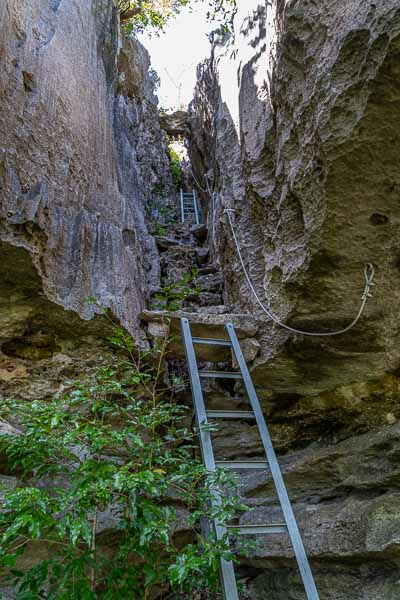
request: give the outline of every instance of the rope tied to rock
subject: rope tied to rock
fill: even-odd
[[[249,287],[257,302],[261,308],[273,322],[282,328],[292,333],[308,336],[317,337],[324,337],[341,335],[353,329],[359,321],[364,312],[368,299],[372,297],[371,288],[376,285],[374,281],[375,271],[373,264],[369,263],[366,264],[364,270],[365,285],[363,293],[361,297],[361,305],[356,317],[348,326],[342,329],[331,332],[312,332],[300,330],[290,326],[284,323],[267,308],[261,300],[252,282],[244,262],[240,246],[235,230],[230,213],[236,211],[225,207],[224,212],[227,216],[238,256],[241,266]]]

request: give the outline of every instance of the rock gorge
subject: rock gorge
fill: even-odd
[[[239,2],[235,47],[213,46],[211,58],[199,66],[197,87],[189,113],[189,152],[195,177],[206,192],[199,190],[208,228],[207,241],[175,226],[169,239],[153,237],[145,214],[161,188],[166,195],[174,194],[166,143],[153,93],[147,52],[137,40],[120,37],[117,10],[113,0],[7,0],[0,5],[0,248],[1,395],[33,399],[61,392],[66,380],[79,376],[98,362],[108,326],[88,297],[107,307],[138,340],[163,335],[156,312],[149,310],[151,294],[160,286],[160,274],[175,280],[192,265],[199,269],[200,298],[186,299],[182,307],[200,330],[207,322],[216,328],[231,319],[237,326],[265,412],[316,579],[321,600],[396,600],[400,598],[400,366],[398,305],[400,293],[400,171],[400,0],[283,0]],[[288,542],[272,536],[262,541],[250,557],[242,560],[239,572],[249,599],[299,600],[305,597]],[[291,334],[271,322],[254,301],[238,259],[224,208],[233,209],[232,218],[247,269],[260,297],[281,321],[310,332],[340,330],[353,320],[360,306],[365,262],[374,264],[376,286],[358,325],[339,337],[309,337]],[[272,521],[279,511],[271,484],[255,473],[244,474],[242,494],[253,510],[241,517],[243,523]],[[256,456],[261,449],[255,426],[230,424],[219,432],[217,447],[226,459]],[[242,389],[209,385],[210,402],[237,408],[243,406]],[[1,459],[1,478],[12,486],[15,479]],[[174,342],[174,352],[182,357],[180,342]],[[13,598],[13,591],[6,588],[3,597]]]

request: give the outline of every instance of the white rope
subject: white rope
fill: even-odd
[[[194,180],[196,184],[200,190],[207,194],[208,193],[199,183],[194,173],[191,165],[189,165],[190,171]],[[205,177],[207,184],[207,188],[208,186],[208,181],[206,177],[206,175],[204,175],[204,179]]]
[[[289,326],[284,323],[266,308],[258,295],[250,278],[244,262],[237,237],[234,228],[231,217],[230,212],[234,212],[233,209],[225,209],[224,211],[228,218],[233,238],[241,265],[248,284],[255,298],[263,311],[267,314],[269,318],[279,326],[288,331],[296,334],[300,334],[306,336],[325,337],[343,334],[354,328],[360,319],[364,311],[368,298],[372,297],[371,291],[371,287],[375,285],[374,281],[375,269],[371,263],[367,263],[364,270],[365,286],[362,296],[362,300],[360,308],[356,317],[347,327],[333,332],[309,332],[297,329]]]

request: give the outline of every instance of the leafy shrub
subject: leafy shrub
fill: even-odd
[[[162,31],[168,21],[173,17],[178,14],[183,7],[190,6],[194,4],[196,0],[153,0],[118,0],[121,18],[126,34],[129,35],[134,32],[138,32],[148,29],[152,29],[158,32]],[[233,18],[237,11],[237,0],[209,0],[209,9],[207,15],[209,21],[214,21],[220,25],[218,31],[225,33],[233,31]]]
[[[168,231],[168,229],[164,226],[157,222],[153,222],[152,225],[152,234],[156,236],[163,236],[167,235]]]
[[[154,295],[156,301],[152,303],[152,308],[156,310],[161,309],[169,311],[175,311],[180,309],[183,301],[190,296],[198,296],[203,289],[199,286],[194,286],[193,283],[198,274],[198,269],[192,269],[191,271],[175,282],[169,283],[164,282],[162,290]]]
[[[87,380],[70,383],[68,391],[61,397],[29,403],[9,400],[1,406],[0,418],[14,423],[20,431],[12,430],[0,435],[0,452],[7,457],[9,466],[19,477],[20,485],[6,493],[0,516],[0,563],[9,581],[17,587],[17,600],[58,599],[66,600],[119,599],[147,599],[156,591],[176,590],[195,595],[199,589],[218,590],[218,559],[231,557],[227,540],[204,539],[198,529],[199,520],[204,517],[226,522],[241,507],[235,493],[223,495],[221,508],[211,507],[212,488],[233,483],[231,477],[221,471],[210,475],[193,456],[194,436],[184,425],[186,410],[174,402],[165,369],[166,341],[162,346],[147,352],[139,351],[129,336],[118,328],[111,341],[117,352],[106,365],[94,371]],[[187,526],[192,532],[192,542],[178,546],[174,536],[179,518],[174,498],[190,512]],[[50,547],[47,559],[39,550],[37,562],[29,570],[20,570],[19,564],[27,549]],[[101,539],[112,531],[111,540]]]
[[[183,173],[182,171],[181,160],[178,153],[177,153],[172,146],[169,146],[169,152],[171,163],[171,171],[174,183],[177,190],[178,190],[182,187],[183,179]]]

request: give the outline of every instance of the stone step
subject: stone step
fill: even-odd
[[[223,281],[222,274],[217,272],[215,273],[210,273],[206,275],[200,275],[195,278],[194,282],[196,286],[200,287],[203,291],[210,292],[222,292]]]
[[[190,231],[199,242],[204,242],[207,238],[208,234],[208,230],[205,224],[200,224],[199,225],[195,225],[191,227]]]
[[[231,322],[233,323],[242,346],[246,348],[247,338],[252,338],[257,334],[261,321],[247,314],[232,314],[229,307],[222,305],[213,307],[199,307],[195,313],[183,310],[174,311],[156,310],[146,310],[141,313],[141,319],[153,328],[163,326],[169,331],[165,334],[173,337],[170,346],[170,356],[180,358],[185,356],[181,335],[181,328],[180,317],[189,319],[193,336],[201,338],[211,337],[216,338],[226,338],[227,334],[225,324]],[[231,353],[230,348],[214,346],[200,346],[195,347],[198,361],[215,362],[225,362],[230,360]]]
[[[198,269],[198,275],[200,276],[218,273],[220,271],[219,270],[216,266],[212,265],[207,265]]]
[[[196,313],[203,315],[209,314],[213,316],[222,316],[231,313],[231,308],[228,306],[222,304],[220,305],[204,307],[198,307],[196,311]]]
[[[154,238],[158,249],[161,251],[166,251],[172,248],[182,248],[186,250],[191,246],[189,242],[185,244],[175,238],[163,236],[155,236]]]
[[[218,306],[222,304],[222,296],[220,293],[216,293],[208,292],[204,291],[206,292],[202,292],[198,295],[198,299],[197,302],[201,307],[205,307]]]

